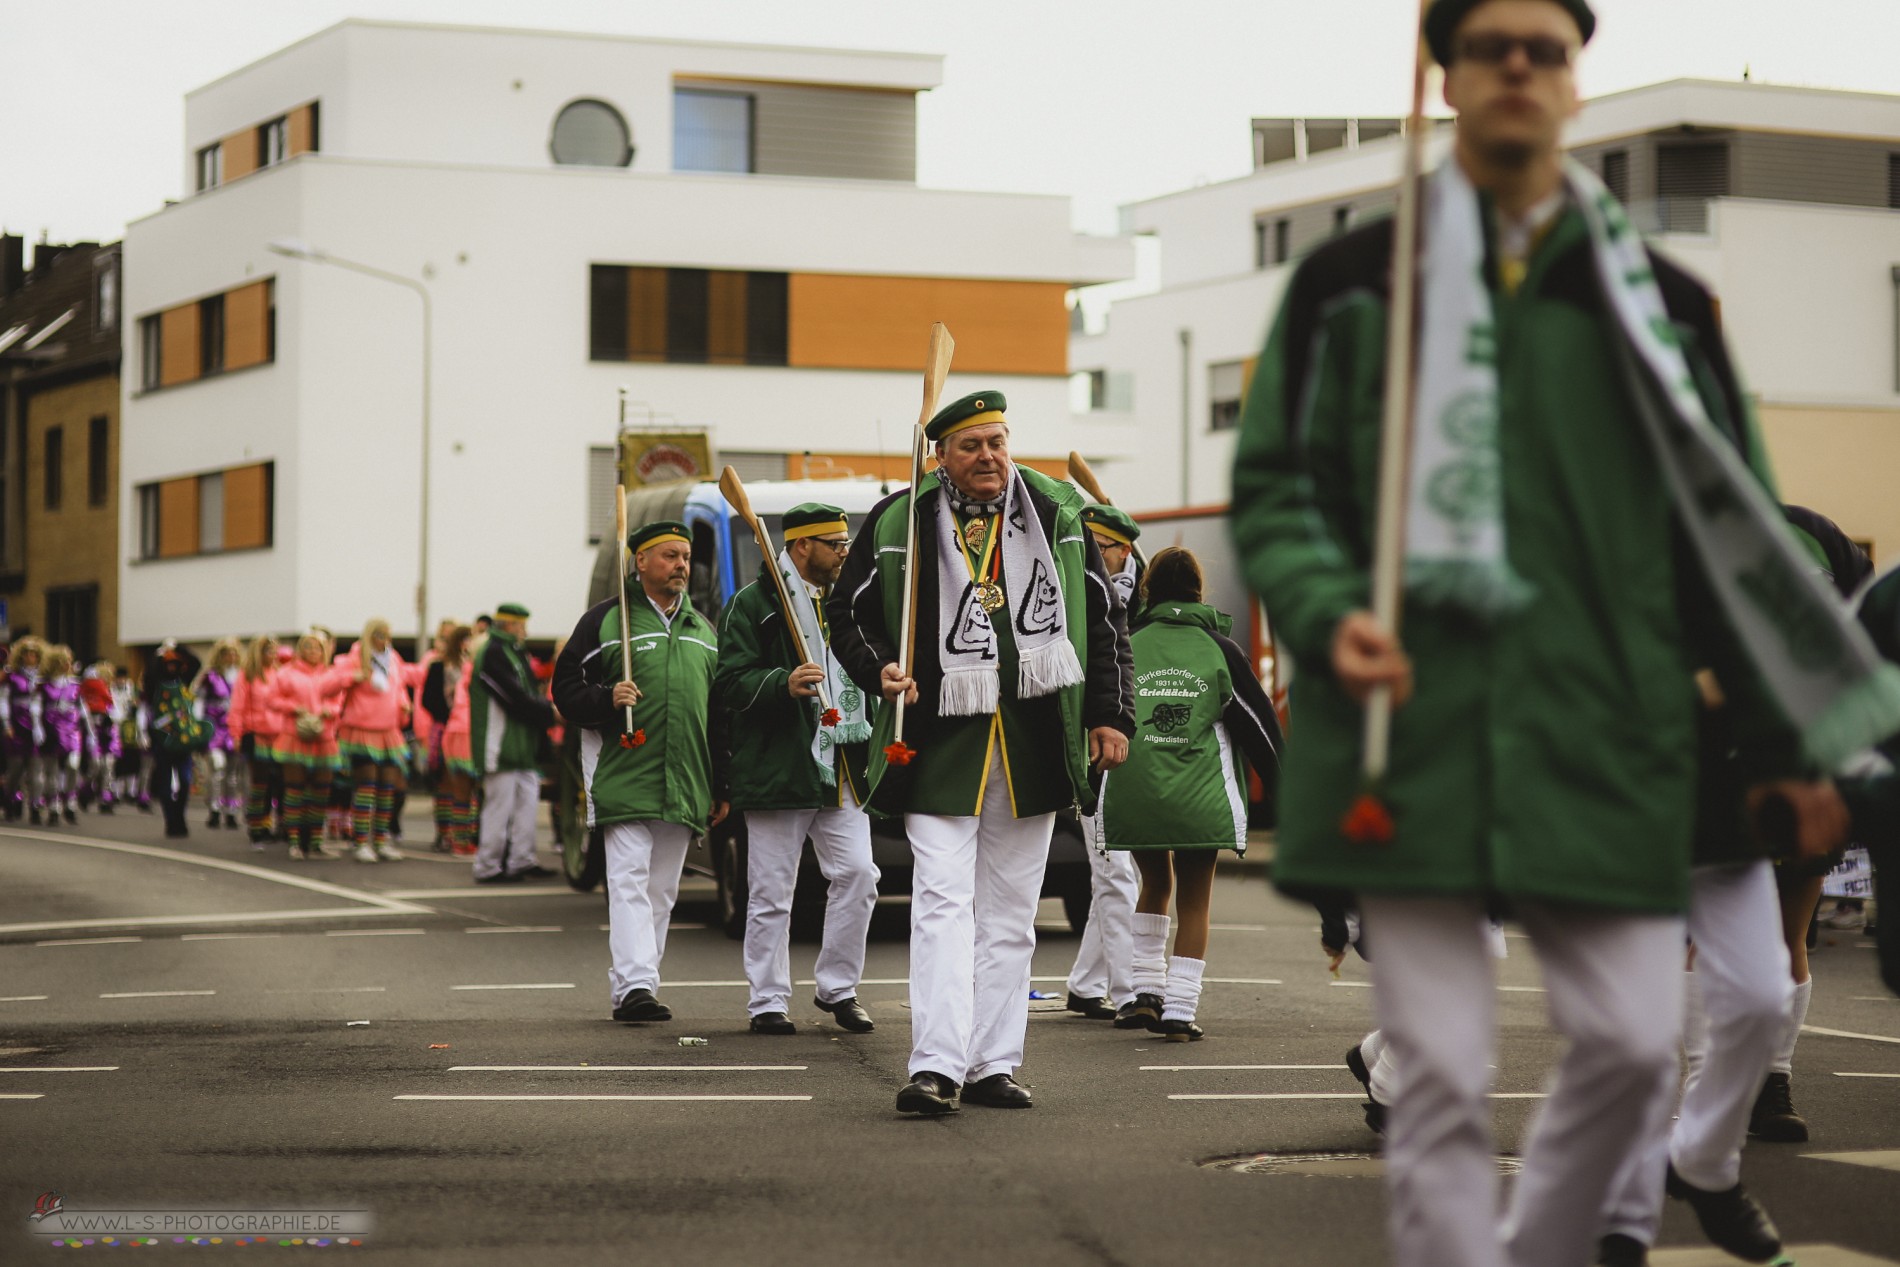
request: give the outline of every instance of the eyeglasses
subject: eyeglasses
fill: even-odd
[[[1570,66],[1572,54],[1571,46],[1559,38],[1544,36],[1519,37],[1497,33],[1475,33],[1460,40],[1456,50],[1456,60],[1465,60],[1488,66],[1501,66],[1509,60],[1514,50],[1522,49],[1529,64],[1537,69],[1558,69]]]
[[[828,538],[815,538],[811,539],[816,543],[825,545],[830,548],[833,552],[841,554],[848,552],[851,547],[852,542],[849,537],[832,539]]]
[[[1115,549],[1125,549],[1129,548],[1121,543],[1100,537],[1095,537],[1094,539],[1099,551],[1105,552]]]

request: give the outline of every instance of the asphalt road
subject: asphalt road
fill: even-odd
[[[39,1262],[54,1251],[27,1235],[36,1197],[57,1191],[69,1209],[363,1210],[374,1223],[357,1255],[399,1263],[585,1263],[632,1260],[719,1263],[1266,1263],[1318,1267],[1385,1262],[1376,1139],[1364,1129],[1343,1054],[1370,1024],[1364,964],[1327,975],[1311,910],[1273,896],[1258,869],[1221,874],[1200,1044],[1167,1045],[1060,1012],[1060,991],[1077,943],[1051,901],[1036,958],[1037,987],[1058,997],[1033,1005],[1024,1078],[1038,1098],[1027,1114],[973,1108],[946,1120],[901,1119],[891,1108],[908,1052],[906,911],[880,911],[861,995],[880,1026],[872,1035],[842,1035],[802,995],[792,1038],[748,1035],[738,947],[711,927],[711,887],[688,881],[665,963],[671,1025],[631,1027],[608,1020],[603,898],[552,884],[472,888],[466,863],[413,850],[404,864],[296,863],[195,823],[191,841],[165,842],[154,818],[122,814],[53,830],[0,832],[0,1262]],[[1744,1172],[1808,1267],[1900,1261],[1900,1006],[1878,986],[1870,949],[1839,934],[1817,951],[1812,1028],[1796,1054],[1796,1101],[1814,1129],[1808,1146],[1750,1145]],[[1555,1054],[1529,950],[1516,939],[1500,968],[1498,1092],[1534,1097]],[[1658,1264],[1717,1263],[1684,1210],[1670,1210]],[[1514,1150],[1536,1100],[1507,1097],[1496,1108],[1500,1151]],[[798,942],[793,968],[807,974],[816,946]]]

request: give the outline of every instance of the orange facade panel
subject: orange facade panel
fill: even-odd
[[[272,281],[268,279],[237,288],[225,293],[225,369],[233,370],[264,363],[271,359],[270,334],[270,308],[272,300]]]
[[[943,321],[956,339],[955,369],[960,373],[1066,375],[1069,327],[1065,285],[1061,283],[796,273],[790,275],[788,364],[799,367],[921,371],[931,323]]]
[[[160,314],[161,359],[160,372],[160,386],[170,386],[198,379],[201,371],[200,332],[200,308],[196,301],[168,309]]]
[[[226,469],[222,474],[223,496],[223,549],[228,550],[265,547],[271,543],[270,523],[271,497],[269,463]]]
[[[666,357],[667,335],[667,270],[663,268],[632,267],[627,269],[628,338],[627,359],[631,361],[664,361]]]
[[[290,111],[288,118],[287,155],[292,156],[315,151],[317,147],[316,111],[318,107],[315,101]]]
[[[190,556],[199,553],[199,479],[195,476],[161,482],[159,489],[159,556],[165,558]]]
[[[708,362],[715,364],[745,364],[747,348],[747,298],[748,276],[745,272],[727,271],[711,271],[708,276]]]
[[[222,181],[229,182],[250,174],[258,169],[258,145],[256,127],[244,129],[224,138],[221,143]]]

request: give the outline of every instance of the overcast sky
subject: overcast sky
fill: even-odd
[[[107,240],[181,190],[184,92],[350,16],[945,53],[945,85],[920,99],[919,181],[926,186],[1072,194],[1079,229],[1112,232],[1119,203],[1245,173],[1249,165],[1248,119],[1257,115],[1377,115],[1403,112],[1408,83],[1413,0],[963,0],[925,4],[908,0],[323,0],[0,0],[0,226],[32,238]],[[1900,0],[1596,0],[1602,27],[1581,72],[1585,93],[1598,94],[1680,76],[1738,79],[1746,66],[1763,82],[1900,92]]]

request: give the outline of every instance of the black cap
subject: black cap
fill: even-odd
[[[1424,19],[1424,35],[1433,56],[1441,66],[1450,65],[1453,56],[1452,38],[1458,26],[1472,9],[1485,0],[1434,0]],[[1596,16],[1586,0],[1550,0],[1568,11],[1578,24],[1583,41],[1586,45],[1593,36],[1596,25]]]

